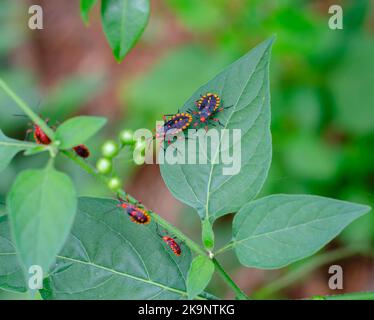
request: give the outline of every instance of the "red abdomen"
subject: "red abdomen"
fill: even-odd
[[[165,242],[171,249],[175,255],[180,256],[181,254],[181,249],[178,243],[172,238],[168,236],[165,236],[162,238]]]
[[[50,139],[38,125],[34,124],[34,138],[37,144],[41,144],[48,145],[52,142],[51,141]]]

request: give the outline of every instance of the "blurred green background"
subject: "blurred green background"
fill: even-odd
[[[374,205],[374,12],[372,0],[337,1],[315,0],[153,0],[150,22],[141,40],[120,65],[115,62],[101,29],[99,7],[92,10],[90,27],[84,27],[79,15],[79,1],[23,1],[2,0],[0,15],[0,74],[39,114],[55,123],[77,114],[94,114],[109,117],[110,126],[88,144],[93,152],[92,163],[97,158],[102,140],[115,137],[121,128],[152,128],[164,113],[174,113],[189,97],[194,90],[212,77],[224,67],[273,34],[277,35],[271,66],[273,160],[269,177],[261,196],[274,193],[309,193]],[[222,257],[223,263],[246,292],[262,298],[300,298],[316,294],[332,294],[354,291],[374,290],[374,215],[369,214],[355,222],[319,254],[281,270],[267,271],[242,268],[231,253]],[[161,180],[157,165],[138,167],[130,162],[131,155],[125,152],[118,164],[126,189],[149,207],[180,227],[197,241],[201,236],[198,215],[172,198]],[[0,127],[8,136],[23,139],[28,126],[27,120],[13,115],[19,113],[15,105],[0,92]],[[68,171],[76,183],[81,195],[110,195],[81,170],[61,158],[59,166]],[[44,155],[17,159],[0,176],[0,198],[4,197],[17,173],[25,167],[40,167],[45,161]],[[333,291],[328,288],[328,266],[339,263],[344,269],[344,290]],[[32,4],[41,4],[44,14],[44,30],[31,30],[27,27],[28,7]],[[340,4],[344,11],[344,30],[330,30],[328,9],[331,4]],[[227,216],[216,223],[218,246],[230,238],[232,216]],[[209,288],[218,296],[232,298],[224,284],[216,276]],[[22,295],[0,291],[0,299],[20,299]]]

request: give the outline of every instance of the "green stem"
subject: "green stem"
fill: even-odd
[[[345,258],[356,254],[368,252],[363,248],[357,248],[349,247],[347,248],[343,248],[322,254],[312,258],[309,262],[307,262],[295,270],[288,273],[271,282],[269,285],[262,287],[259,291],[255,292],[253,296],[257,299],[264,299],[273,294],[285,288],[287,288],[301,279],[304,279],[306,275],[310,273],[314,270],[322,266]]]
[[[354,293],[349,293],[337,295],[323,296],[316,296],[311,298],[311,299],[318,300],[374,300],[374,292],[352,292]]]
[[[36,114],[33,111],[0,77],[0,86],[10,98],[14,100],[17,104],[33,122],[39,126],[52,141],[54,137],[54,131]],[[149,212],[154,220],[186,244],[191,250],[200,255],[207,255],[208,253],[204,251],[201,247],[168,222],[155,213],[153,212]],[[62,153],[77,164],[88,173],[95,177],[107,187],[108,187],[108,178],[99,173],[89,164],[69,151],[62,151]],[[215,258],[213,259],[216,269],[221,275],[225,281],[236,293],[238,299],[249,299],[232,280]],[[118,190],[118,193],[123,197],[128,197],[131,201],[137,202],[135,199],[122,190]]]
[[[52,129],[35,113],[33,111],[12,89],[6,84],[2,78],[0,78],[0,86],[4,91],[19,107],[30,119],[42,129],[52,141],[54,137],[54,133]]]
[[[236,298],[240,300],[248,300],[250,299],[236,284],[226,272],[219,262],[215,259],[217,258],[213,258],[212,260],[216,268],[216,271],[220,274],[222,278],[226,283],[236,294]]]
[[[176,228],[167,221],[162,218],[157,214],[149,210],[149,213],[153,219],[172,234],[182,241],[193,251],[197,254],[202,255],[207,255],[207,253],[197,244],[189,238],[178,229]],[[77,164],[88,173],[95,177],[101,182],[107,186],[107,183],[109,179],[99,173],[88,163],[76,155],[69,151],[62,151],[62,153]],[[123,190],[118,190],[119,195],[123,198],[128,198],[130,201],[135,203],[138,202],[137,200]]]

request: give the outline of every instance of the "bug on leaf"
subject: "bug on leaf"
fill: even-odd
[[[173,252],[176,256],[180,256],[182,252],[181,247],[176,241],[175,239],[176,239],[175,237],[171,237],[167,235],[162,235],[159,229],[159,227],[157,224],[157,233]]]
[[[125,210],[125,211],[129,216],[131,221],[136,223],[139,224],[148,224],[151,220],[151,218],[149,214],[144,208],[145,207],[140,206],[140,203],[136,204],[131,204],[127,196],[126,200],[123,199],[118,196],[119,204],[116,206],[120,207]]]
[[[156,133],[155,138],[162,139],[160,140],[165,141],[168,137],[168,144],[170,144],[171,143],[170,136],[174,136],[180,132],[181,132],[188,128],[192,122],[193,118],[191,114],[182,112],[183,113],[178,113],[174,115],[165,115],[164,118],[165,123],[162,126],[158,127]],[[166,116],[170,116],[170,118],[166,120]]]
[[[207,131],[209,121],[213,121],[218,123],[219,125],[223,126],[219,119],[214,117],[218,113],[224,110],[232,107],[233,106],[225,107],[220,107],[221,103],[221,98],[216,94],[212,93],[208,93],[201,96],[195,103],[199,111],[192,111],[193,115],[197,115],[197,122],[194,123],[195,128],[200,123],[206,124],[205,128]]]

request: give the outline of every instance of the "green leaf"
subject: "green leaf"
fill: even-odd
[[[0,129],[0,172],[6,168],[9,164],[15,155],[19,152],[26,149],[33,148],[38,145],[33,143],[22,141],[17,140],[6,137]]]
[[[200,255],[200,256],[195,257],[192,263],[188,273],[187,280],[187,286],[188,298],[191,299],[195,298],[199,294],[204,290],[209,283],[214,272],[215,267],[212,261],[208,257]]]
[[[30,266],[35,265],[39,265],[43,270],[45,274],[49,267],[54,261],[56,256],[63,246],[73,222],[76,211],[77,203],[75,189],[69,177],[50,166],[42,170],[27,170],[20,173],[17,177],[8,194],[6,204],[14,242],[26,274]]]
[[[82,19],[87,26],[89,22],[89,18],[88,15],[90,11],[97,2],[97,0],[81,0],[80,5],[80,10]]]
[[[234,218],[233,227],[233,239],[231,245],[235,250],[240,262],[245,266],[266,269],[274,269],[283,267],[293,262],[309,256],[315,253],[340,233],[346,226],[359,217],[370,211],[370,207],[349,202],[309,195],[274,195],[251,202],[242,208]]]
[[[133,47],[140,37],[144,30],[148,20],[150,12],[150,4],[149,0],[102,0],[102,4],[101,11],[103,28],[108,41],[113,51],[114,56],[119,63],[125,56]]]
[[[42,293],[43,299],[138,299],[142,300],[151,299],[182,299],[187,297],[185,281],[188,269],[191,263],[191,255],[189,249],[182,244],[182,256],[176,256],[157,234],[156,224],[152,222],[148,225],[139,225],[131,222],[128,216],[121,209],[116,207],[117,201],[109,199],[84,198],[79,199],[78,213],[69,238],[64,248],[57,258],[57,262],[51,271]]]
[[[6,290],[18,292],[25,292],[27,291],[24,280],[22,270],[18,262],[15,248],[12,242],[9,225],[5,216],[0,216],[0,288]]]
[[[256,196],[260,190],[266,178],[271,162],[270,104],[268,66],[273,38],[261,44],[226,69],[212,80],[196,91],[183,107],[182,112],[194,107],[194,103],[200,95],[209,92],[217,93],[222,99],[224,106],[233,106],[219,113],[218,117],[226,129],[241,129],[241,151],[240,170],[239,174],[223,175],[223,169],[230,167],[222,163],[221,159],[222,153],[218,151],[221,146],[221,141],[206,164],[166,164],[161,165],[162,176],[167,186],[176,198],[196,209],[202,219],[209,218],[211,222],[227,213],[239,211],[240,207]],[[234,143],[230,143],[229,153],[233,154]]]
[[[58,146],[63,149],[67,149],[78,145],[83,143],[98,132],[106,123],[106,119],[101,117],[83,116],[79,116],[70,119],[66,121],[56,129],[55,139],[60,141],[62,143]]]

